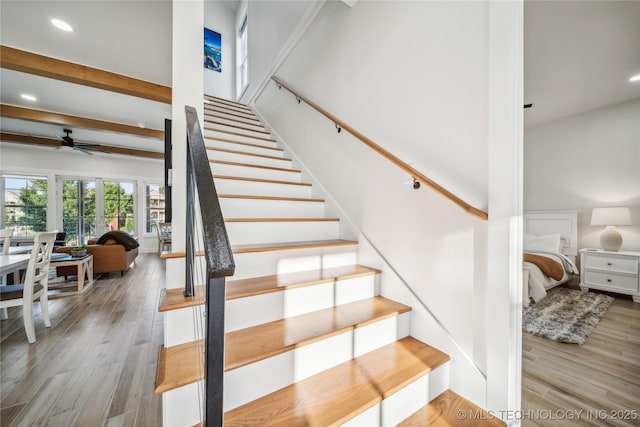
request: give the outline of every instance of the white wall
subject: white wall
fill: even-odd
[[[65,150],[44,149],[40,148],[9,143],[1,143],[0,148],[0,172],[5,173],[21,173],[47,176],[51,188],[55,188],[56,176],[109,178],[137,182],[137,208],[136,223],[141,245],[140,252],[155,252],[157,248],[157,240],[154,233],[145,235],[144,231],[145,211],[145,184],[164,184],[164,165],[162,160],[140,158],[136,157],[116,155],[104,155],[96,154],[91,156],[81,153]],[[49,191],[48,198],[47,229],[55,229],[59,227],[61,213],[55,191]]]
[[[487,207],[488,119],[488,4],[482,2],[358,2],[351,8],[340,2],[328,2],[280,68],[276,74],[311,99],[398,156],[481,209]],[[469,216],[454,205],[426,188],[416,191],[406,184],[410,178],[345,132],[338,134],[333,124],[303,103],[299,105],[291,94],[270,84],[256,101],[256,107],[358,228],[365,234],[412,287],[461,346],[482,369],[486,369],[486,341],[484,296],[487,284],[487,223]],[[485,403],[485,384],[463,370],[453,369],[451,387],[484,407]],[[444,350],[457,354],[435,323],[423,314],[417,314],[411,334],[427,342],[443,343]],[[402,301],[410,299],[400,282],[386,269],[388,279],[382,279],[382,293]],[[364,251],[362,259],[376,260]]]
[[[196,108],[201,128],[203,127],[203,95],[204,91],[203,72],[203,44],[204,4],[202,0],[173,0],[172,50],[173,54],[172,83],[172,164],[173,168],[172,203],[172,251],[183,251],[185,247],[186,213],[186,164],[187,158],[185,105]]]
[[[578,209],[578,247],[600,247],[599,237],[604,227],[590,227],[591,211],[593,207],[620,206],[630,206],[632,211],[632,226],[618,227],[623,237],[622,250],[640,251],[640,99],[618,104],[570,117],[560,119],[525,128],[525,180],[524,203],[525,210]]]
[[[263,1],[250,1],[246,4],[248,20],[248,87],[240,99],[240,102],[249,102],[260,88],[263,81],[269,78],[272,67],[279,57],[282,50],[285,49],[290,38],[295,36],[296,30],[309,12],[313,9],[317,2],[313,1],[277,1],[265,0]]]
[[[217,1],[206,0],[204,3],[204,26],[209,29],[221,34],[222,50],[222,71],[218,72],[204,68],[204,93],[210,95],[231,100],[235,99],[236,46],[235,18],[232,12],[227,9],[221,2]]]

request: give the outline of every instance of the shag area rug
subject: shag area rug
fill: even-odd
[[[611,296],[557,287],[548,291],[547,296],[540,301],[523,308],[523,331],[557,341],[582,345],[598,324],[614,300]]]

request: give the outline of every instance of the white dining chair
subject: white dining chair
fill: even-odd
[[[23,305],[23,311],[24,324],[28,342],[33,344],[36,340],[35,331],[33,320],[33,304],[36,299],[40,299],[41,310],[44,321],[47,328],[51,326],[48,310],[48,277],[50,260],[56,235],[56,232],[48,232],[46,233],[37,233],[35,236],[33,247],[26,271],[24,283],[5,286],[0,287],[0,307],[3,308],[13,307]]]
[[[0,239],[3,243],[2,252],[1,250],[1,255],[8,255],[10,250],[11,239],[13,235],[13,228],[7,229],[0,229]],[[8,319],[7,309],[3,307],[0,311],[0,319]],[[7,283],[7,275],[4,273],[0,279],[1,281],[0,286],[5,286]]]
[[[6,255],[9,254],[9,250],[12,236],[13,236],[13,229],[11,228],[9,229],[0,229],[0,238],[3,242],[2,253],[2,255]]]

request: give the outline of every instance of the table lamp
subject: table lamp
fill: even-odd
[[[600,240],[603,249],[609,251],[618,251],[622,244],[622,237],[615,226],[619,226],[632,225],[630,211],[629,207],[607,207],[603,208],[593,208],[591,220],[591,226],[607,226],[601,235]]]

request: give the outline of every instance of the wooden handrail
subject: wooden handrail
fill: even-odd
[[[333,122],[339,127],[347,131],[362,142],[387,159],[408,174],[417,181],[427,186],[436,192],[448,199],[471,215],[485,221],[488,220],[488,214],[480,209],[474,207],[443,187],[421,173],[383,148],[367,137],[310,100],[300,94],[289,86],[276,76],[272,76],[272,80],[276,82],[279,87],[283,87],[296,96],[296,98],[303,101]]]

